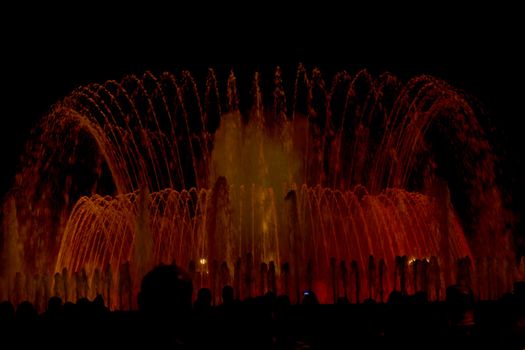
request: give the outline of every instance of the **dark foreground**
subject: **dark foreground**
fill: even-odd
[[[445,303],[424,303],[399,301],[395,304],[325,305],[290,305],[286,298],[275,298],[271,300],[260,298],[248,301],[213,307],[195,305],[191,313],[171,317],[149,315],[139,312],[109,312],[102,305],[85,301],[51,308],[42,315],[22,311],[11,315],[2,304],[0,348],[26,348],[30,347],[47,348],[127,348],[236,349],[368,349],[372,348],[389,349],[447,349],[451,348],[504,349],[522,349],[525,345],[525,303],[512,298],[497,301],[476,303],[468,310]]]

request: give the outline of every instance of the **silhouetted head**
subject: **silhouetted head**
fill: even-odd
[[[162,265],[156,267],[145,275],[142,280],[141,287],[138,297],[138,304],[141,311],[147,314],[171,317],[184,317],[191,312],[192,302],[192,282],[188,275],[177,266],[169,265]]]
[[[211,307],[212,297],[211,290],[208,288],[200,288],[197,294],[197,298],[195,302],[195,307],[203,308],[207,308]]]
[[[37,319],[38,315],[33,305],[28,301],[22,301],[18,306],[16,310],[16,319],[20,321],[26,322],[29,321],[33,321]]]
[[[318,300],[315,294],[312,290],[306,290],[305,292],[304,290],[302,304],[305,305],[316,305],[318,304]]]
[[[95,308],[99,310],[103,310],[105,309],[105,305],[103,297],[101,294],[99,294],[93,299],[92,303]]]
[[[55,315],[59,315],[62,311],[62,300],[61,298],[57,296],[53,296],[48,300],[47,311],[46,309],[46,314]]]
[[[403,295],[398,291],[392,291],[389,295],[387,303],[393,305],[398,305],[402,303],[403,301]]]
[[[224,304],[229,304],[233,303],[234,299],[234,290],[232,286],[227,285],[223,287],[222,292],[222,300]]]
[[[107,312],[110,311],[106,308],[103,296],[99,294],[93,299],[92,304],[92,308],[93,314],[99,316],[99,317],[103,315]]]
[[[73,303],[69,301],[67,301],[66,303],[65,301],[63,308],[63,312],[66,318],[69,318],[74,316],[76,312],[76,305]]]

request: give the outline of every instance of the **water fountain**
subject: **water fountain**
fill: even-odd
[[[3,202],[1,298],[38,300],[57,293],[66,299],[101,293],[112,308],[131,308],[140,277],[156,263],[175,263],[188,269],[197,287],[208,286],[217,298],[220,286],[231,283],[242,298],[273,290],[279,293],[287,291],[295,301],[304,289],[314,289],[322,302],[344,296],[356,303],[368,297],[383,301],[393,288],[411,293],[423,288],[436,300],[447,285],[461,277],[453,267],[458,258],[469,257],[478,276],[489,274],[499,282],[489,283],[473,278],[479,298],[493,297],[509,288],[512,277],[498,277],[494,266],[512,266],[508,235],[505,229],[507,217],[494,176],[494,157],[468,98],[441,80],[424,75],[403,83],[390,73],[374,78],[364,70],[353,76],[341,71],[328,83],[317,68],[309,72],[300,64],[292,91],[285,90],[279,67],[275,71],[273,91],[262,91],[260,74],[254,74],[251,107],[241,109],[235,73],[220,81],[211,68],[204,84],[198,85],[190,73],[134,76],[80,87],[56,105],[35,129],[27,145],[15,183]],[[499,264],[484,264],[489,255]]]

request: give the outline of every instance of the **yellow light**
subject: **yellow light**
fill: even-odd
[[[202,258],[201,257],[200,262],[201,265],[205,265],[207,262],[208,261],[204,258]]]

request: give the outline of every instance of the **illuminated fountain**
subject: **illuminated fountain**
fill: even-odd
[[[261,91],[259,74],[255,74],[250,107],[241,109],[234,73],[221,83],[211,69],[204,85],[198,86],[189,73],[136,76],[78,88],[56,106],[34,131],[23,158],[15,184],[3,203],[2,297],[34,300],[39,304],[53,293],[68,299],[102,293],[113,308],[133,307],[140,277],[157,263],[177,263],[192,273],[196,287],[210,286],[216,297],[221,286],[230,283],[243,298],[270,291],[287,292],[296,300],[301,290],[313,288],[325,303],[345,294],[352,302],[369,297],[382,300],[394,288],[409,292],[426,289],[434,300],[446,285],[461,278],[454,267],[458,258],[469,257],[476,277],[468,275],[480,298],[495,297],[508,289],[513,274],[496,273],[513,266],[505,226],[508,221],[494,177],[494,158],[470,103],[457,91],[442,81],[425,75],[403,84],[387,73],[374,80],[365,70],[352,77],[346,72],[338,73],[328,86],[318,70],[309,73],[300,65],[292,92],[284,90],[280,69],[276,69],[273,91]],[[399,272],[405,268],[415,283],[401,281]],[[462,217],[452,203],[463,202]],[[499,264],[485,263],[488,256]]]

